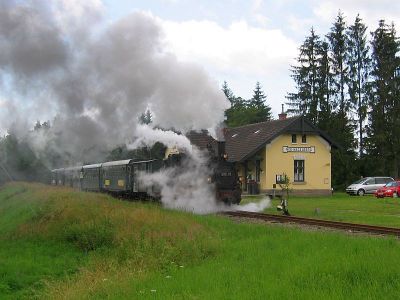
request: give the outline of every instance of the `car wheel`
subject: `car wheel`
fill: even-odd
[[[363,189],[359,189],[361,190],[358,190],[357,195],[360,196],[364,196],[365,195],[365,191]]]

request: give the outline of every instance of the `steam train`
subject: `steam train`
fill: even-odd
[[[169,167],[184,167],[184,165],[179,163],[183,160],[183,153],[170,154],[166,159],[162,160],[158,159],[151,159],[138,161],[131,159],[79,166],[52,170],[52,184],[55,185],[72,187],[83,191],[102,192],[129,196],[133,198],[146,198],[150,196],[154,198],[160,197],[160,192],[156,186],[149,186],[142,183],[139,179],[139,173],[153,173]],[[216,200],[231,204],[238,204],[241,200],[241,191],[237,173],[233,164],[226,161],[226,156],[222,142],[218,142],[217,151],[215,154],[215,146],[207,145],[210,155],[210,159],[208,163],[211,170],[211,175],[208,179],[209,184],[213,184]]]

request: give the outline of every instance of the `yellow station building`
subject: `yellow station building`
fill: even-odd
[[[281,191],[279,183],[285,174],[291,182],[290,188],[293,194],[302,195],[331,195],[332,191],[331,178],[331,147],[337,147],[330,137],[316,127],[304,117],[300,116],[287,118],[285,113],[281,113],[278,120],[257,123],[233,128],[225,128],[224,133],[226,144],[225,150],[229,161],[235,164],[241,182],[242,192],[247,193],[262,193],[273,194]],[[192,144],[204,150],[216,142],[205,130],[201,132],[192,132],[187,135]]]
[[[286,114],[280,114],[279,120],[257,123],[225,130],[226,148],[228,160],[235,163],[241,182],[243,192],[249,191],[266,193],[270,194],[280,190],[279,183],[285,173],[289,178],[293,194],[314,195],[331,195],[331,148],[335,146],[334,142],[323,132],[302,116],[286,118]]]

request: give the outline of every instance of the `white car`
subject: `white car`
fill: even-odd
[[[362,196],[366,194],[372,194],[376,192],[379,188],[384,186],[385,185],[389,182],[394,181],[394,179],[390,177],[364,177],[353,183],[349,186],[346,189],[346,193],[350,195],[357,195]]]

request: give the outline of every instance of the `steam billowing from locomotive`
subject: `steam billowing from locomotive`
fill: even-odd
[[[156,18],[149,14],[137,12],[110,23],[103,22],[102,16],[103,10],[102,4],[96,0],[86,1],[32,1],[0,0],[0,80],[1,84],[0,105],[0,128],[12,130],[19,138],[28,138],[37,153],[50,146],[61,155],[70,157],[70,162],[95,161],[113,146],[124,143],[132,144],[135,133],[140,136],[140,129],[136,131],[138,117],[149,107],[153,114],[153,125],[185,132],[194,129],[211,129],[223,119],[223,111],[230,105],[217,85],[199,66],[180,62],[177,57],[167,51],[163,33]],[[37,119],[54,120],[50,129],[45,132],[35,132],[27,135],[28,130]]]
[[[38,1],[0,0],[0,130],[7,130],[19,138],[27,141],[39,156],[50,149],[61,157],[61,165],[55,166],[49,163],[49,167],[64,167],[85,162],[100,162],[111,148],[123,144],[131,148],[160,141],[169,146],[175,146],[191,153],[193,157],[185,173],[174,175],[182,185],[171,183],[173,168],[163,173],[154,174],[145,181],[161,185],[165,205],[174,208],[192,207],[184,202],[189,200],[204,207],[209,205],[208,201],[215,201],[212,189],[206,183],[209,171],[205,166],[202,154],[192,147],[184,136],[154,128],[166,128],[183,133],[193,130],[208,129],[212,132],[223,119],[225,109],[229,107],[229,103],[215,82],[197,65],[182,62],[168,51],[163,32],[157,18],[147,13],[136,12],[110,23],[103,20],[103,5],[97,0],[82,1],[72,0]],[[148,109],[152,111],[153,117],[152,128],[138,125],[138,117]],[[51,126],[45,130],[30,131],[36,120],[51,120]]]

